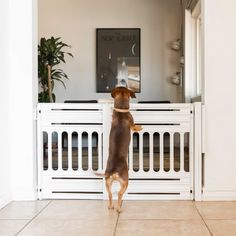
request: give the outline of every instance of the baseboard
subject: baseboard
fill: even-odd
[[[229,188],[219,189],[210,189],[204,188],[203,191],[202,197],[202,201],[236,201],[236,188],[234,187],[231,188],[227,187]]]
[[[12,195],[12,199],[15,201],[32,201],[37,199],[37,193],[35,188],[15,188],[14,190],[13,188]]]
[[[0,209],[7,205],[8,204],[12,201],[10,194],[8,195],[1,195],[0,198]]]

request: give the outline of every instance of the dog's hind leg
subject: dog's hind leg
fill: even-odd
[[[118,180],[120,183],[121,188],[119,192],[118,193],[118,200],[117,207],[116,209],[119,214],[121,211],[121,207],[123,194],[124,194],[128,186],[128,179],[126,180],[121,179],[123,178],[119,178]]]
[[[106,188],[108,193],[109,200],[108,209],[114,209],[112,197],[111,187],[112,185],[113,179],[109,177],[106,177],[105,180],[106,184]]]

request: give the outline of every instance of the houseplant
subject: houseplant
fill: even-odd
[[[47,39],[42,37],[38,46],[38,73],[39,83],[42,89],[42,90],[38,95],[38,102],[55,102],[56,98],[55,94],[53,93],[54,83],[56,80],[62,83],[65,88],[64,79],[68,79],[67,74],[56,66],[62,62],[65,63],[65,55],[74,56],[70,53],[63,50],[66,48],[72,47],[62,42],[60,37],[58,38],[51,37]]]

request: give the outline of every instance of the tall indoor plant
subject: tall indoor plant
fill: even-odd
[[[39,84],[41,85],[42,91],[38,94],[38,98],[39,102],[55,102],[56,98],[53,92],[54,85],[54,81],[58,81],[62,83],[65,88],[64,79],[68,79],[68,75],[64,73],[64,71],[58,68],[54,68],[61,62],[65,63],[65,55],[74,56],[70,53],[63,50],[70,46],[62,42],[60,38],[56,38],[52,37],[47,39],[42,37],[38,46],[38,72]]]

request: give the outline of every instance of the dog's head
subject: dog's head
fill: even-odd
[[[130,90],[125,87],[117,87],[112,90],[111,95],[114,99],[114,106],[115,108],[124,109],[128,109],[129,107],[129,103],[130,97],[133,98],[135,98],[136,97],[134,92]]]

